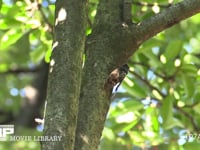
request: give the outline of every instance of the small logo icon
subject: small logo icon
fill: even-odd
[[[6,141],[6,136],[10,134],[14,134],[14,125],[0,125],[0,141]]]

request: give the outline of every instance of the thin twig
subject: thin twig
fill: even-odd
[[[32,69],[28,68],[13,68],[15,69],[10,69],[4,72],[0,72],[0,75],[5,74],[3,75],[8,74],[14,74],[27,73],[35,73],[39,71],[39,68],[30,68]]]
[[[192,115],[182,109],[176,105],[174,105],[174,109],[175,108],[187,117],[190,121],[195,131],[200,131],[200,129],[196,124],[194,121],[194,119]]]
[[[192,125],[195,131],[198,132],[200,131],[200,129],[196,124],[192,115],[187,112],[181,108],[176,105],[173,105],[173,109],[174,108],[181,113],[187,118],[188,118]],[[162,101],[157,100],[159,99],[153,98],[156,102],[157,101],[160,106],[163,104]]]
[[[148,69],[153,72],[156,76],[163,78],[165,80],[170,81],[174,79],[176,74],[178,73],[178,69],[176,70],[174,74],[169,76],[165,76],[159,73],[154,71],[150,66],[144,63],[140,62],[136,62],[132,61],[133,64],[142,66]]]
[[[163,93],[156,87],[151,84],[145,79],[143,79],[140,75],[133,71],[128,71],[131,73],[143,82],[152,90],[156,90],[162,97],[166,97],[167,96]]]
[[[192,108],[199,104],[199,102],[196,102],[190,105],[184,105],[183,108]]]
[[[53,25],[50,23],[48,19],[44,13],[42,9],[42,7],[40,3],[38,3],[37,6],[40,13],[44,21],[48,26],[50,30],[49,30],[52,34],[53,29]]]

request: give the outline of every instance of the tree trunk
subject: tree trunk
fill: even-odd
[[[85,16],[86,0],[60,0],[56,1],[55,24],[54,40],[53,45],[53,49],[52,56],[50,64],[48,84],[47,99],[47,110],[46,114],[45,123],[44,136],[62,136],[61,141],[49,142],[42,142],[42,148],[46,150],[54,149],[55,150],[74,150],[75,134],[76,124],[77,118],[78,104],[80,89],[81,77],[82,63],[82,59],[84,47],[85,37]]]

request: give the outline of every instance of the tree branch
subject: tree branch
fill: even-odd
[[[195,124],[195,120],[193,116],[182,108],[177,106],[178,105],[173,105],[174,110],[175,109],[184,115],[190,122],[195,131],[198,132],[200,131],[200,129],[196,123]],[[156,99],[156,101],[160,106],[163,105],[163,102],[155,98],[153,98],[155,101]]]
[[[10,69],[4,72],[0,72],[0,76],[2,74],[14,74],[27,73],[35,73],[39,71],[41,69],[38,67],[34,68],[16,68]]]
[[[137,28],[137,40],[138,38],[137,44],[139,44],[139,45],[148,39],[167,28],[168,28],[189,17],[190,17],[195,14],[200,12],[200,1],[198,0],[185,0],[172,6],[164,10],[158,14],[138,24],[136,25],[138,26],[132,25],[134,37],[135,35],[135,28]]]
[[[152,7],[156,5],[154,4],[143,2],[141,2],[137,1],[139,2],[133,1],[132,3],[136,5],[143,6]],[[158,4],[159,7],[163,8],[167,8],[171,6],[173,4],[170,3],[168,4]]]
[[[142,78],[140,75],[133,71],[128,71],[131,73],[136,77],[143,82],[152,90],[156,90],[162,97],[166,97],[167,96],[163,93],[156,87],[149,83],[149,81],[147,81],[147,80]]]
[[[187,117],[191,123],[195,131],[198,132],[200,131],[200,129],[196,123],[194,122],[195,120],[192,115],[187,112],[181,108],[176,105],[174,105],[174,109],[175,108],[180,112],[186,116],[184,117]]]
[[[130,61],[135,65],[139,65],[146,68],[151,71],[157,76],[161,78],[162,78],[167,81],[172,80],[174,79],[178,71],[178,69],[173,75],[167,76],[165,73],[164,75],[159,73],[152,69],[149,65],[144,63],[145,62],[140,62]]]

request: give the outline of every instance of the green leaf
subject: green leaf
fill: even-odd
[[[111,139],[109,140],[114,140],[115,139],[115,135],[111,129],[106,127],[105,127],[103,132],[103,136],[106,138]]]
[[[184,74],[181,74],[181,78],[183,85],[186,95],[188,98],[192,97],[195,91],[194,85],[195,83],[194,84],[194,79],[191,78]]]
[[[167,97],[163,100],[163,102],[161,110],[161,115],[163,119],[163,125],[166,129],[167,127],[173,120],[173,101],[172,97],[169,96]]]
[[[184,127],[184,126],[181,121],[176,118],[174,118],[173,113],[173,97],[171,96],[169,96],[165,98],[162,105],[161,111],[161,115],[163,119],[163,127],[166,131],[167,130],[171,129],[175,127]]]
[[[13,44],[9,47],[8,51],[10,55],[9,54],[10,58],[11,59],[12,59],[14,63],[25,63],[30,59],[29,55],[30,49],[29,36],[29,32],[22,34],[21,38],[20,38]]]
[[[173,41],[169,43],[163,55],[164,55],[167,61],[173,61],[176,57],[180,51],[181,49],[182,51],[182,41],[178,40],[174,41]]]
[[[146,109],[145,116],[146,119],[144,120],[146,121],[144,125],[145,129],[147,132],[152,131],[150,132],[158,131],[159,127],[158,118],[157,110],[153,107],[149,107]]]
[[[195,105],[193,109],[193,110],[199,114],[200,114],[200,103],[196,105]]]
[[[21,28],[19,27],[23,24],[21,22],[16,20],[17,19],[11,18],[6,17],[5,19],[0,20],[0,25],[1,23],[0,29],[4,30],[11,29],[16,29]]]
[[[19,40],[22,36],[23,35],[21,30],[20,29],[16,29],[14,28],[12,29],[11,29],[4,34],[1,39],[0,44],[0,50],[7,50],[9,47],[10,46]]]
[[[135,112],[142,109],[144,107],[142,103],[138,101],[134,100],[124,100],[126,101],[118,102],[118,104],[113,108],[111,108],[110,113],[110,117],[121,115],[127,113],[131,111],[134,112],[135,110]]]
[[[132,112],[128,112],[123,114],[122,114],[117,117],[116,120],[117,123],[130,123],[137,119],[137,116]]]
[[[45,55],[45,62],[48,63],[50,62],[52,50],[50,49],[48,49]]]
[[[182,73],[183,74],[188,76],[189,77],[195,77],[195,79],[197,75],[197,71],[198,71],[195,65],[189,64],[183,64],[180,69]]]
[[[33,62],[37,63],[39,61],[44,58],[45,54],[45,50],[49,49],[48,48],[45,44],[41,44],[38,48],[33,51],[32,51],[30,55]],[[49,60],[48,57],[47,60]]]
[[[174,118],[169,122],[167,123],[169,124],[165,124],[164,127],[166,129],[173,129],[175,127],[179,127],[183,128],[184,127],[183,123],[179,120],[175,118]]]
[[[161,65],[161,63],[157,56],[154,54],[152,53],[154,52],[148,51],[150,52],[146,52],[142,53],[149,59],[149,64],[154,68],[159,68]]]
[[[142,109],[144,107],[142,103],[138,101],[134,100],[126,100],[122,102],[120,102],[124,107],[125,110],[130,111],[130,110],[135,111]]]
[[[145,88],[141,88],[143,87],[136,82],[132,82],[132,85],[130,85],[127,79],[129,78],[125,78],[124,82],[125,81],[123,84],[123,86],[127,91],[128,93],[134,97],[141,98],[146,97],[146,93],[144,89]]]
[[[184,56],[184,62],[188,64],[198,64],[199,66],[200,62],[199,58],[191,54],[188,54]]]
[[[140,131],[129,131],[127,134],[129,135],[132,141],[134,141],[134,144],[138,145],[139,147],[140,145],[140,144],[144,142],[145,140],[145,138]]]

